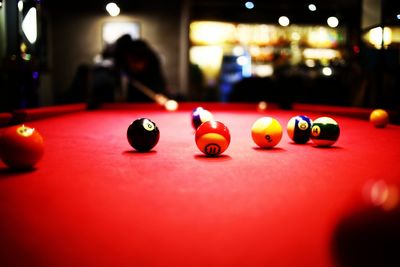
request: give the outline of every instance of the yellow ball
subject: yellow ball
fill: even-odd
[[[389,122],[389,116],[387,112],[385,110],[381,109],[376,109],[372,111],[370,115],[370,121],[375,127],[380,128],[384,128]]]
[[[271,117],[262,117],[255,121],[252,126],[251,131],[253,141],[261,148],[271,148],[277,145],[280,141],[282,137],[282,127],[280,123],[275,119]]]

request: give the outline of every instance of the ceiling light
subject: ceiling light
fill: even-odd
[[[249,1],[245,3],[245,7],[248,9],[253,9],[255,5],[254,4],[253,2]]]
[[[334,28],[336,28],[338,26],[339,22],[338,18],[336,17],[332,17],[334,16],[330,17],[327,19],[327,23],[329,27]]]
[[[120,13],[120,9],[116,3],[111,2],[106,5],[106,9],[110,16],[114,17],[119,15]]]
[[[308,7],[309,10],[312,11],[316,11],[317,9],[315,4],[309,4]]]
[[[30,8],[26,15],[23,19],[22,24],[22,28],[23,32],[30,43],[33,44],[36,42],[37,36],[37,15],[36,8],[32,7],[33,8]]]
[[[278,21],[278,22],[280,25],[285,27],[289,25],[290,23],[290,22],[289,18],[285,16],[281,16]]]

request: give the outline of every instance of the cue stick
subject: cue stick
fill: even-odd
[[[142,83],[136,80],[137,79],[132,79],[131,82],[132,85],[136,88],[158,104],[162,106],[164,106],[169,100],[167,97],[162,94],[154,92],[153,90],[146,86]]]

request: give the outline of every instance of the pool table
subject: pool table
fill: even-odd
[[[87,111],[84,104],[19,111],[13,114],[15,123],[22,123],[35,128],[43,135],[45,143],[45,155],[35,168],[29,171],[13,171],[0,162],[0,266],[204,266],[238,266],[309,267],[328,266],[387,266],[397,260],[400,238],[399,194],[400,190],[400,126],[391,124],[382,129],[374,128],[368,120],[369,110],[350,108],[295,104],[291,110],[283,110],[272,104],[265,110],[258,110],[256,103],[188,103],[181,103],[177,111],[170,112],[155,104],[105,104],[99,109]],[[191,110],[200,105],[213,113],[215,119],[224,123],[230,130],[231,144],[220,157],[205,157],[196,146],[191,121]],[[313,119],[323,116],[332,117],[339,123],[341,133],[338,140],[332,147],[324,148],[315,147],[311,141],[302,145],[293,143],[286,133],[286,123],[294,115],[305,115]],[[129,146],[126,135],[127,128],[133,120],[140,117],[147,117],[154,121],[160,129],[160,140],[154,149],[145,153],[137,152]],[[259,149],[253,141],[250,130],[254,121],[263,116],[272,116],[280,122],[283,128],[283,138],[274,149]]]

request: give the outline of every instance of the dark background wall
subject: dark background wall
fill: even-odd
[[[127,7],[121,6],[122,13],[117,17],[111,17],[105,12],[104,5],[98,3],[93,3],[97,7],[84,7],[79,9],[69,6],[59,6],[59,4],[49,7],[49,24],[51,27],[49,30],[49,65],[48,74],[51,78],[51,85],[54,89],[55,99],[62,99],[72,80],[79,65],[84,64],[92,64],[95,56],[99,54],[104,48],[101,40],[102,32],[102,26],[105,22],[116,21],[132,21],[140,23],[141,37],[149,42],[156,52],[160,55],[170,89],[174,93],[179,90],[179,67],[180,61],[178,52],[180,49],[180,28],[181,14],[180,1],[168,1],[168,3],[161,4],[157,0],[157,4],[151,5],[151,1],[145,6],[135,6]]]

